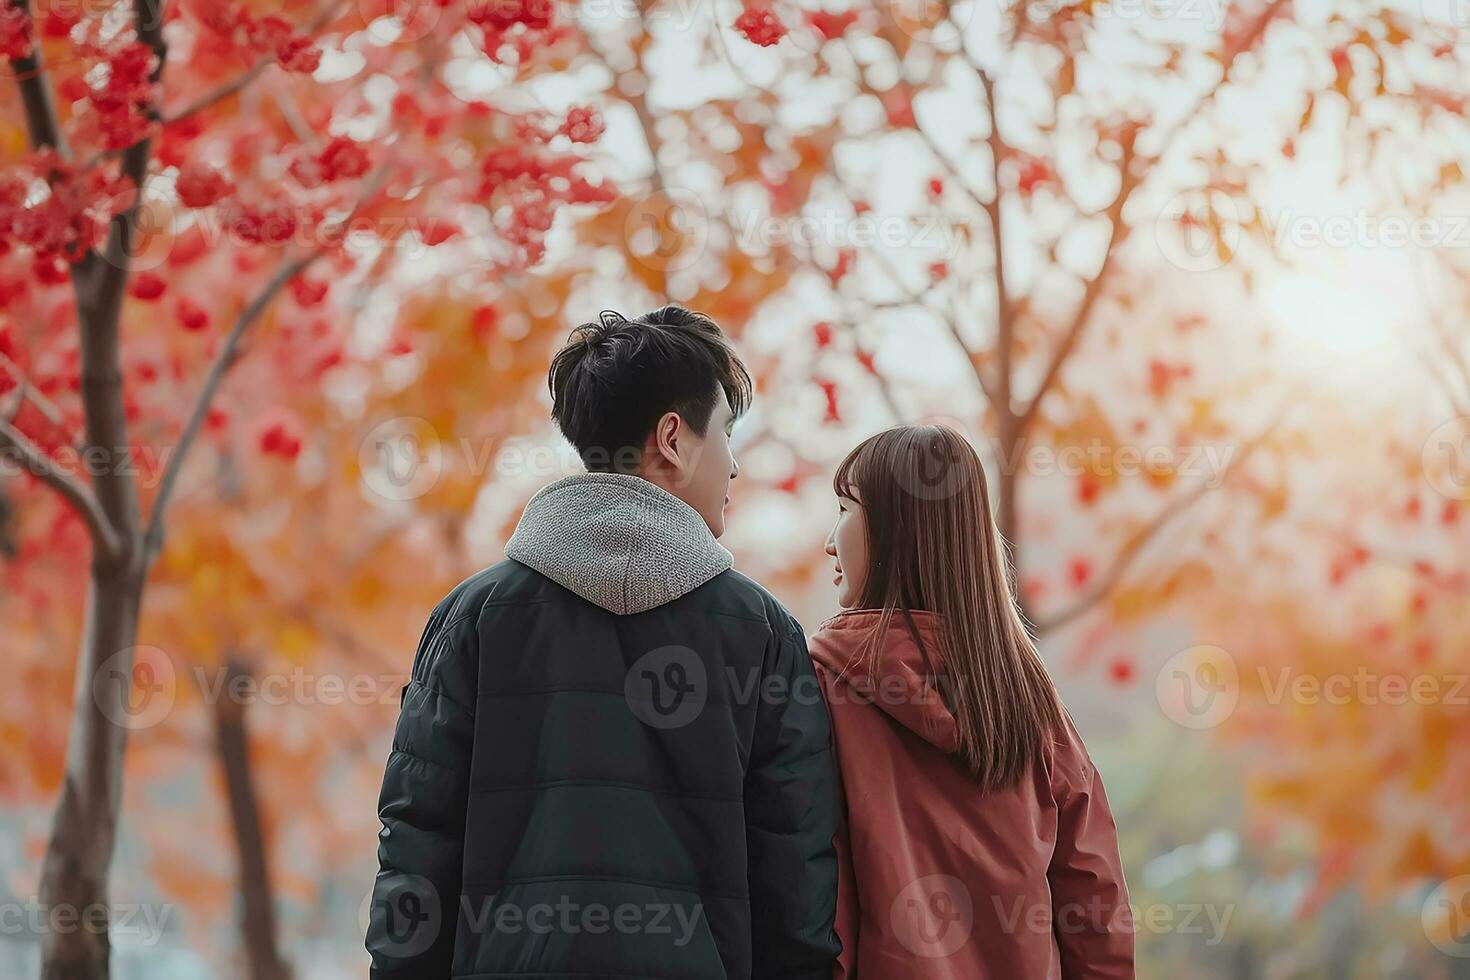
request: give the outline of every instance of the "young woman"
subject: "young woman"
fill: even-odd
[[[824,623],[809,645],[830,713],[846,808],[838,838],[839,880],[837,929],[844,945],[836,976],[868,980],[1097,980],[1133,977],[1133,930],[1114,826],[1099,776],[1057,694],[1016,607],[980,461],[961,434],[941,426],[904,426],[872,436],[849,454],[834,476],[840,514],[825,549],[836,561],[840,613]]]

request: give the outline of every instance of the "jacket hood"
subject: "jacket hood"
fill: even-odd
[[[543,488],[530,499],[504,553],[598,606],[620,615],[638,614],[675,600],[732,567],[732,554],[718,543],[706,523],[692,507],[669,492],[637,476],[612,473],[586,473],[568,477]]]
[[[872,678],[865,662],[865,647],[875,631],[882,612],[874,608],[845,611],[825,621],[808,643],[813,660],[834,674],[834,695],[848,694],[883,711],[901,725],[944,752],[951,753],[958,749],[958,728],[925,661],[924,650],[937,671],[943,669],[944,658],[940,639],[942,618],[928,610],[909,613],[925,647],[921,651],[901,612],[894,612],[883,637],[876,678]]]

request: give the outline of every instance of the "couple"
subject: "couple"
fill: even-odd
[[[896,427],[864,441],[839,465],[834,482],[838,517],[827,542],[842,608],[811,637],[769,592],[736,570],[720,543],[729,484],[739,471],[729,445],[732,426],[753,399],[753,382],[720,330],[709,318],[673,305],[630,321],[612,313],[576,329],[549,369],[554,418],[589,470],[549,485],[531,498],[500,562],[460,583],[431,613],[406,686],[380,798],[379,866],[366,934],[375,977],[827,980],[958,980],[1133,977],[1132,927],[1115,834],[1100,778],[1058,697],[1015,606],[979,460],[964,438],[943,426]]]

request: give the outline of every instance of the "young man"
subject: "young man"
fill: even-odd
[[[670,978],[827,980],[835,958],[835,794],[828,722],[799,624],[767,591],[732,568],[731,554],[719,544],[730,480],[739,473],[729,446],[732,425],[753,397],[751,379],[714,322],[702,315],[672,305],[630,321],[612,312],[578,328],[552,362],[549,379],[555,422],[579,452],[588,472],[555,482],[531,498],[501,562],[460,583],[432,612],[407,684],[380,800],[380,862],[366,939],[376,978]]]

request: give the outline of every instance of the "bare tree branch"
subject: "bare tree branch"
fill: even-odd
[[[992,234],[994,290],[997,310],[998,383],[994,405],[1003,418],[1002,428],[1010,428],[1010,420],[1015,417],[1012,402],[1013,314],[1005,277],[1005,252],[1003,239],[1002,204],[1000,189],[1000,168],[1007,150],[1000,132],[994,81],[988,71],[979,70],[980,80],[986,96],[990,124],[987,140],[991,155],[992,170],[995,192],[985,207]]]
[[[32,145],[37,148],[53,147],[65,158],[70,154],[60,130],[53,100],[47,80],[42,46],[36,41],[27,57],[10,59],[10,67],[17,81],[23,103]],[[27,19],[33,20],[28,0],[8,0],[10,7],[24,12]]]
[[[152,508],[144,540],[145,562],[152,559],[162,547],[164,532],[164,518],[184,462],[207,416],[209,408],[227,372],[238,358],[240,341],[288,282],[312,263],[322,252],[318,249],[284,262],[265,286],[242,311],[211,366],[175,450],[166,467]]]
[[[164,518],[185,460],[202,427],[214,398],[228,371],[239,357],[239,346],[245,335],[289,281],[308,267],[323,254],[323,246],[284,262],[269,281],[242,311],[210,367],[175,451],[165,469],[150,515],[144,539],[144,555],[145,563],[157,555],[162,546],[164,534]],[[337,226],[344,230],[348,228],[358,212],[383,186],[395,165],[390,155],[369,179],[353,207]]]
[[[4,367],[16,381],[18,394],[17,411],[20,403],[28,400],[37,407],[48,421],[59,427],[64,427],[66,423],[65,415],[39,388],[11,358],[0,352],[0,367]]]
[[[19,456],[29,472],[55,491],[79,514],[87,525],[98,558],[111,561],[121,550],[121,537],[103,510],[99,501],[90,488],[60,467],[42,450],[8,421],[0,421],[0,446],[6,446]]]
[[[269,67],[277,62],[276,56],[272,54],[262,57],[240,75],[223,83],[175,111],[163,114],[161,121],[164,125],[176,123],[213,106],[244,89],[254,81]],[[325,3],[315,16],[304,28],[305,33],[314,34],[336,17],[339,5],[334,2]]]
[[[262,58],[240,75],[220,85],[180,108],[164,115],[161,121],[166,125],[177,123],[211,107],[242,90],[262,74],[266,68],[275,63],[276,58],[272,55]]]
[[[1129,175],[1130,158],[1126,154],[1120,166],[1121,180],[1119,191],[1108,211],[1110,234],[1099,270],[1085,283],[1083,296],[1062,339],[1053,351],[1038,387],[1025,406],[1017,415],[1019,432],[1025,432],[1035,416],[1040,404],[1054,383],[1089,323],[1094,308],[1102,292],[1105,280],[1115,264],[1115,256],[1119,245],[1128,232],[1121,213],[1138,182]]]
[[[1068,357],[1085,331],[1106,279],[1116,264],[1113,260],[1117,246],[1130,230],[1122,224],[1122,212],[1132,195],[1169,151],[1180,134],[1213,102],[1230,79],[1239,55],[1255,45],[1272,22],[1286,6],[1288,0],[1272,0],[1237,42],[1240,47],[1228,52],[1220,78],[1195,102],[1190,111],[1179,117],[1162,135],[1158,149],[1147,156],[1135,156],[1131,140],[1124,143],[1124,153],[1119,165],[1120,183],[1119,193],[1104,211],[1110,222],[1110,238],[1100,269],[1086,284],[1082,301],[1062,340],[1050,359],[1042,380],[1020,417],[1021,432],[1032,421],[1043,399],[1055,382]],[[1135,160],[1143,163],[1139,174],[1134,173]]]
[[[1168,504],[1149,521],[1131,535],[1094,587],[1070,605],[1050,616],[1036,617],[1036,630],[1041,634],[1060,628],[1090,610],[1110,594],[1146,546],[1170,523],[1224,483],[1277,428],[1292,399],[1289,395],[1270,422],[1256,435],[1245,443],[1222,472],[1216,487],[1205,481]]]
[[[11,396],[11,404],[7,407],[0,410],[0,421],[7,423],[14,423],[24,402],[28,383],[22,380],[17,385]]]

